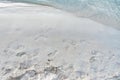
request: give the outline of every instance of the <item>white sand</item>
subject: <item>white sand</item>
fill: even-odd
[[[117,30],[113,28],[108,27],[88,19],[84,18],[79,18],[65,12],[52,8],[45,6],[25,5],[21,4],[14,5],[7,7],[5,6],[0,9],[0,80],[119,80],[120,78],[120,31]]]

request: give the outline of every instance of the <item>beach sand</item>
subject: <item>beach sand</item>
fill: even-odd
[[[14,5],[4,5],[4,7],[1,7],[0,12],[0,80],[116,80],[120,79],[120,31],[105,25],[96,22],[86,18],[82,18],[78,17],[66,12],[46,6],[37,6],[37,5],[14,3]]]

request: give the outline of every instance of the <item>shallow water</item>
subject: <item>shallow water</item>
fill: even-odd
[[[58,8],[72,13],[78,16],[82,17],[86,17],[99,22],[110,26],[115,27],[115,28],[120,29],[120,0],[0,0],[3,1],[9,1],[18,2],[29,3],[38,4],[42,4],[55,7],[56,8]]]

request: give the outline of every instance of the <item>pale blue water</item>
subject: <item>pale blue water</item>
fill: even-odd
[[[120,0],[4,0],[5,1],[21,2],[30,3],[38,4],[42,4],[55,7],[56,8],[63,9],[61,10],[67,11],[73,13],[78,16],[90,18],[90,19],[95,20],[104,24],[106,24],[117,28],[120,29]],[[0,0],[2,1],[4,1],[2,0]]]

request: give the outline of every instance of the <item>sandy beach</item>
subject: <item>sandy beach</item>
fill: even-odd
[[[0,80],[119,80],[120,78],[120,30],[110,27],[94,21],[86,18],[82,18],[78,17],[66,12],[50,7],[30,4],[16,3],[10,4],[4,5],[6,4],[0,3],[3,5],[0,10]]]

